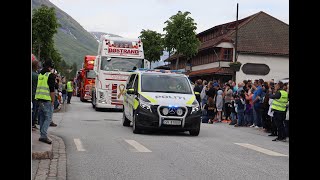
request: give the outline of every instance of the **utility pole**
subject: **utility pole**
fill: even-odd
[[[237,2],[237,6],[236,21],[236,30],[235,45],[235,60],[233,61],[237,62],[237,56],[238,58],[237,53],[238,38],[238,4]],[[232,76],[234,76],[233,80],[235,83],[236,79],[236,71],[234,71],[234,75]]]

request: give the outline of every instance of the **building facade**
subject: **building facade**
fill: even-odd
[[[179,57],[178,65],[178,69],[185,69],[187,74],[191,80],[202,79],[211,80],[215,79],[225,82],[229,80],[234,76],[237,82],[247,79],[257,79],[261,78],[266,80],[275,79],[275,80],[289,77],[289,25],[261,11],[255,14],[238,21],[238,39],[237,54],[235,51],[235,39],[236,21],[216,26],[202,32],[197,35],[201,43],[196,56],[188,60],[183,56],[172,55],[170,58],[166,59],[170,64],[170,69],[176,69],[177,58]],[[235,55],[237,55],[237,61],[242,63],[240,71],[236,72],[232,71],[229,67],[229,63],[235,60]]]

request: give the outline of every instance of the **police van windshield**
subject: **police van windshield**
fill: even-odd
[[[142,68],[143,62],[142,64],[143,60],[141,59],[135,59],[123,58],[119,58],[113,57],[115,58],[108,59],[108,57],[101,57],[101,70],[108,71],[126,71],[133,70],[134,67],[138,68]]]
[[[178,76],[172,75],[173,76],[168,75],[154,74],[143,74],[141,77],[142,81],[141,82],[141,88],[142,92],[156,92],[171,93],[192,94],[192,90],[191,89],[187,78],[182,76]]]
[[[86,77],[87,78],[95,78],[95,74],[94,70],[89,70],[88,72],[87,70]]]

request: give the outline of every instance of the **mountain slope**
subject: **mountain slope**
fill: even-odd
[[[63,59],[70,65],[75,62],[77,65],[78,69],[80,69],[83,59],[85,55],[96,55],[98,48],[98,43],[94,37],[87,31],[76,21],[70,16],[66,13],[53,4],[48,0],[32,0],[32,9],[39,8],[42,4],[55,8],[56,12],[56,16],[58,20],[58,23],[62,26],[58,29],[58,33],[54,37],[55,46],[58,51],[61,55]]]
[[[121,36],[109,33],[99,32],[90,32],[92,35],[97,41],[98,42],[99,42],[101,35],[109,35],[111,37],[121,37]]]

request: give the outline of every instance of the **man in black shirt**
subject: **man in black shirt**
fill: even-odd
[[[41,71],[38,77],[38,81],[37,88],[35,96],[35,98],[38,102],[39,119],[40,131],[40,136],[39,140],[48,144],[50,144],[53,142],[48,138],[47,134],[47,131],[49,127],[50,123],[52,119],[53,109],[55,97],[54,89],[55,81],[55,77],[53,73],[51,73],[51,71],[54,66],[51,60],[44,62],[44,67]]]

